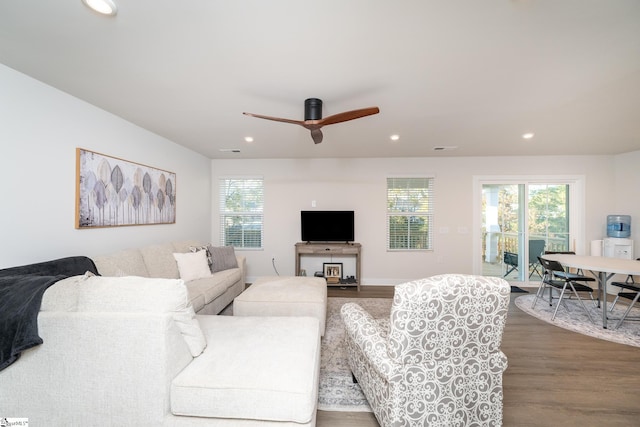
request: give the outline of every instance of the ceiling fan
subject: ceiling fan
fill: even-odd
[[[244,112],[243,114],[258,118],[287,123],[296,124],[310,130],[311,136],[315,144],[322,142],[323,136],[321,129],[323,126],[340,123],[360,118],[379,113],[379,107],[371,107],[339,113],[322,119],[322,100],[315,98],[310,98],[305,100],[304,104],[305,108],[304,120],[295,120],[261,115]]]

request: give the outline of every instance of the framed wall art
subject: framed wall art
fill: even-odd
[[[342,278],[342,271],[343,263],[323,263],[323,273],[327,283],[339,283]]]
[[[176,210],[176,177],[174,173],[94,152],[80,148],[76,148],[76,228],[81,229],[105,227],[160,224],[175,224]]]

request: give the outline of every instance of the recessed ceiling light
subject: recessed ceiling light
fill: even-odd
[[[392,141],[398,141],[400,137],[399,135],[395,134],[393,135],[391,135],[390,138]]]
[[[248,136],[244,138],[245,141],[249,143],[254,141],[253,137]]]
[[[525,139],[531,139],[533,138],[535,134],[533,133],[526,133],[522,135],[522,138]]]
[[[111,0],[81,0],[84,4],[93,10],[99,13],[104,15],[113,16],[117,14],[117,7],[115,3]]]

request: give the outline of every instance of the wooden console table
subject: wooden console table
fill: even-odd
[[[296,275],[300,275],[300,258],[302,255],[321,256],[325,255],[338,256],[342,255],[355,256],[356,268],[355,279],[355,283],[344,283],[328,284],[328,286],[357,286],[357,290],[360,291],[361,275],[361,244],[357,243],[312,243],[300,242],[295,244],[295,269]]]

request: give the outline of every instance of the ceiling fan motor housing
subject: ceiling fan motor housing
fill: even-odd
[[[322,120],[322,100],[315,98],[310,98],[305,100],[305,109],[304,120]]]

